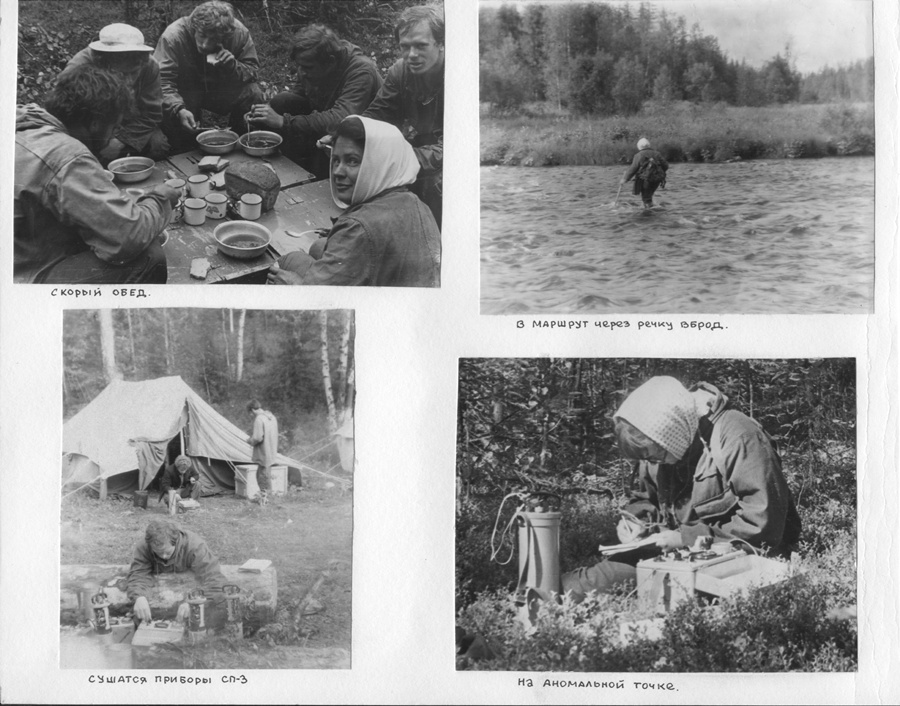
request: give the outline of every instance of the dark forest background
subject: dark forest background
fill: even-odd
[[[857,670],[856,585],[856,361],[852,359],[779,360],[775,359],[710,359],[485,358],[460,360],[457,441],[456,582],[457,622],[466,633],[482,635],[494,655],[485,660],[458,659],[459,669],[613,672],[852,671]],[[803,529],[791,580],[724,601],[714,609],[686,601],[657,623],[657,636],[630,635],[627,621],[649,618],[638,609],[634,591],[589,598],[577,606],[569,599],[544,603],[533,631],[526,631],[516,617],[511,595],[518,577],[515,547],[501,537],[515,505],[503,502],[514,491],[557,493],[561,499],[560,570],[568,571],[598,562],[598,544],[615,544],[620,505],[636,487],[635,467],[615,449],[611,416],[630,392],[654,375],[671,375],[687,386],[702,381],[718,386],[736,408],[757,419],[777,443],[785,474],[802,519]]]
[[[183,308],[165,309],[69,310],[64,315],[63,417],[68,419],[96,397],[114,377],[137,381],[177,374],[220,413],[241,428],[250,426],[246,403],[255,397],[279,419],[283,453],[327,439],[353,410],[355,390],[353,342],[354,332],[353,311],[284,311]]]
[[[716,37],[704,34],[699,24],[687,29],[685,18],[642,2],[637,8],[596,3],[551,5],[529,4],[519,8],[511,4],[495,8],[482,8],[479,14],[480,100],[507,109],[529,102],[546,101],[580,114],[633,114],[640,110],[643,102],[650,99],[663,103],[681,100],[706,103],[722,102],[738,106],[759,106],[797,102],[808,103],[871,102],[874,95],[874,58],[803,74],[796,70],[789,45],[758,68],[729,58],[720,48]]]
[[[141,29],[146,44],[154,46],[165,28],[175,20],[190,13],[201,0],[19,0],[17,103],[39,102],[71,57],[97,38],[100,29],[110,23],[123,22]],[[423,4],[442,4],[417,0],[231,0],[239,18],[249,29],[256,45],[260,60],[260,81],[264,88],[284,89],[294,83],[294,69],[288,59],[291,38],[303,25],[321,22],[336,31],[340,37],[356,44],[375,61],[384,74],[399,55],[393,32],[394,22],[405,7]]]

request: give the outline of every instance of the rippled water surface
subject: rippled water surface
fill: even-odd
[[[872,306],[874,263],[874,160],[868,157],[719,164],[674,164],[670,170],[667,190],[657,191],[654,210],[644,211],[626,183],[617,206],[613,205],[622,167],[481,168],[481,293],[483,314],[652,312],[657,313],[868,313]]]

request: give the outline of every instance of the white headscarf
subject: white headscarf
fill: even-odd
[[[333,199],[339,207],[345,208],[362,203],[388,189],[413,183],[417,177],[420,165],[411,146],[396,127],[388,123],[352,114],[343,119],[357,118],[362,122],[365,132],[365,146],[362,160],[350,204],[345,203],[335,195],[332,176],[331,185]]]
[[[698,414],[694,397],[677,379],[666,376],[658,376],[650,379],[631,393],[616,412],[614,416],[623,418],[652,440],[679,459],[684,456],[691,444],[698,427]]]
[[[650,149],[651,145],[649,140],[646,138],[640,138],[638,142],[637,141],[637,146],[638,150]]]

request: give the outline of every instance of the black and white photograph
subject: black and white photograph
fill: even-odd
[[[65,313],[60,546],[60,669],[349,669],[351,665],[351,561],[354,453],[354,314],[349,310],[279,311],[208,309],[73,310]]]
[[[873,311],[875,259],[875,81],[872,2],[854,0],[661,0],[650,2],[548,2],[484,0],[479,3],[481,255],[481,314],[729,313],[864,314]]]
[[[91,2],[21,0],[19,8],[15,143],[13,279],[17,282],[73,285],[226,283],[412,287],[440,287],[444,89],[444,20],[442,3],[407,0],[225,2],[221,0],[105,0]]]
[[[456,582],[457,669],[557,672],[857,672],[859,661],[857,634],[856,360],[851,357],[802,360],[744,359],[469,358],[460,360],[457,447]]]

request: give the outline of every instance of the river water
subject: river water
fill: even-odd
[[[657,192],[652,210],[644,211],[629,182],[614,206],[618,181],[625,168],[588,166],[543,168],[485,167],[481,169],[481,308],[482,314],[649,313],[867,313],[872,310],[874,269],[874,158],[834,158],[817,160],[750,161],[727,164],[672,164],[666,189]]]

